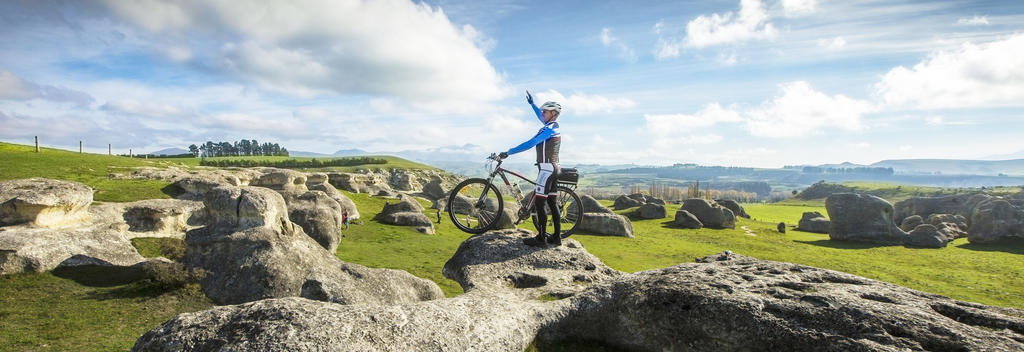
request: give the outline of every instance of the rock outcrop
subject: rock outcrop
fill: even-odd
[[[824,215],[816,211],[814,212],[804,212],[800,220],[799,219],[797,230],[808,232],[827,234],[829,231],[830,222]]]
[[[340,204],[322,191],[309,191],[304,193],[296,192],[281,192],[286,203],[289,220],[302,228],[304,233],[312,238],[330,253],[334,253],[337,249],[341,239],[341,230],[343,226],[343,210]]]
[[[342,212],[348,212],[350,220],[359,219],[361,216],[354,202],[350,199],[338,191],[335,187],[328,183],[323,183],[311,184],[307,183],[307,188],[311,191],[320,191],[325,193],[329,197],[338,203]]]
[[[907,217],[903,219],[899,226],[901,230],[909,232],[911,231],[919,225],[924,224],[924,219],[919,215],[913,215]]]
[[[704,227],[716,229],[735,228],[735,216],[732,211],[722,206],[704,199],[696,198],[691,198],[684,201],[680,209],[685,210],[697,217]]]
[[[612,214],[615,212],[613,210],[603,206],[596,199],[591,196],[587,195],[580,195],[582,208],[584,213],[605,213]]]
[[[685,210],[680,209],[676,213],[674,218],[673,225],[683,228],[690,229],[698,229],[703,228],[703,225],[697,217],[691,213]]]
[[[897,227],[893,219],[893,205],[884,199],[872,195],[848,193],[839,193],[826,197],[825,206],[830,220],[829,235],[832,240],[847,240],[869,242],[884,244],[904,244],[907,239],[907,233]]]
[[[612,213],[584,213],[582,220],[575,231],[582,231],[590,234],[627,237],[634,238],[634,230],[631,222],[627,217]]]
[[[652,203],[648,203],[639,207],[637,212],[641,218],[646,219],[658,219],[667,217],[667,211],[664,205],[656,204]]]
[[[1024,238],[1024,208],[1019,207],[1004,199],[992,198],[980,202],[974,210],[970,218],[970,226],[968,230],[968,240],[972,243],[994,243],[1013,238]]]
[[[913,230],[909,232],[906,241],[907,245],[916,247],[935,248],[941,248],[946,246],[949,240],[945,234],[939,231],[939,229],[932,225],[923,223],[916,226]]]
[[[1024,311],[958,301],[844,273],[787,263],[759,260],[727,252],[670,267],[628,274],[609,269],[570,238],[560,247],[542,249],[524,246],[520,240],[533,234],[517,230],[491,232],[468,238],[444,267],[444,274],[464,286],[466,294],[450,299],[395,305],[340,305],[297,298],[273,299],[179,315],[139,338],[133,351],[222,350],[450,350],[523,351],[531,342],[540,345],[569,341],[590,341],[617,349],[640,350],[781,350],[802,351],[837,350],[1019,350],[1024,348]]]
[[[637,193],[629,195],[622,195],[615,199],[614,210],[620,210],[640,206],[644,204],[651,204],[666,205],[665,201],[657,198],[640,193]]]
[[[297,296],[317,300],[347,304],[363,303],[372,304],[395,304],[443,298],[441,290],[433,282],[415,277],[403,271],[387,269],[373,269],[340,261],[303,232],[302,228],[289,221],[284,199],[280,194],[270,189],[258,187],[221,187],[208,192],[203,202],[212,217],[210,225],[187,232],[186,240],[186,253],[183,261],[190,270],[200,269],[208,274],[199,282],[205,294],[218,304],[235,304],[270,298],[293,297]]]
[[[375,219],[383,223],[388,224],[402,226],[414,226],[416,230],[426,234],[435,234],[433,224],[430,220],[423,212],[424,208],[412,197],[405,196],[401,196],[398,202],[391,204],[387,204],[376,217]]]
[[[724,207],[732,211],[735,216],[749,219],[752,217],[746,213],[744,208],[737,202],[733,200],[719,199],[714,201]]]
[[[138,237],[168,237],[183,238],[186,231],[206,223],[206,214],[202,201],[171,199],[150,199],[122,204],[118,206],[123,220],[128,226],[127,236],[131,238]]]
[[[916,217],[929,220],[921,222],[935,226],[948,237],[963,237],[965,232],[970,243],[994,243],[1013,238],[1024,238],[1024,201],[1010,197],[1000,197],[978,193],[938,197],[913,197],[895,204],[895,219],[900,222],[902,228],[916,227]],[[942,219],[931,219],[933,215],[942,217]]]
[[[250,185],[255,186],[269,188],[278,191],[294,192],[303,193],[309,190],[306,185],[307,178],[306,174],[294,170],[267,168],[262,176],[252,181]]]
[[[82,183],[41,178],[24,179],[0,182],[0,226],[23,225],[35,227],[57,228],[70,226],[87,221],[89,217],[88,207],[93,201],[93,190]]]

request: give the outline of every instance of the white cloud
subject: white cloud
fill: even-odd
[[[817,2],[816,0],[782,0],[781,2],[785,17],[799,17],[815,13],[816,12]]]
[[[973,121],[965,120],[961,120],[951,121],[947,120],[942,116],[932,116],[925,119],[925,120],[928,125],[937,126],[960,125],[970,125],[975,123]]]
[[[813,89],[808,82],[799,81],[779,85],[782,94],[777,96],[760,107],[746,112],[746,127],[752,135],[767,137],[792,137],[801,136],[826,128],[836,128],[848,130],[857,130],[862,128],[861,116],[874,110],[873,104],[839,95],[829,96]]]
[[[707,127],[724,122],[736,122],[743,121],[739,114],[733,109],[727,109],[723,108],[717,103],[707,104],[702,110],[693,115],[683,114],[645,114],[644,117],[648,130],[653,134],[671,133],[680,129],[687,129]]]
[[[302,96],[329,92],[393,96],[415,102],[453,101],[493,101],[506,95],[502,78],[483,54],[496,43],[471,26],[455,27],[441,9],[405,1],[379,1],[359,2],[308,0],[295,2],[231,1],[166,2],[160,1],[127,2],[110,0],[106,2],[114,13],[157,36],[196,38],[214,42],[202,47],[179,48],[166,52],[171,58],[186,59],[195,51],[209,55],[208,65],[274,90]],[[184,41],[181,45],[200,45]]]
[[[986,107],[999,106],[1024,106],[1024,34],[1017,34],[1006,39],[979,45],[965,43],[958,50],[950,52],[936,52],[911,68],[897,67],[887,72],[875,86],[876,93],[889,105],[904,106],[928,109],[939,108]]]
[[[989,25],[990,23],[986,16],[975,16],[971,18],[962,18],[958,19],[957,24],[960,25]]]
[[[8,71],[0,69],[0,100],[11,100],[22,101],[36,99],[40,99],[55,102],[62,102],[71,103],[83,107],[90,105],[94,101],[93,97],[86,93],[71,89],[49,85],[42,85],[23,80],[14,74]]]
[[[117,113],[146,116],[151,117],[167,117],[176,116],[182,113],[183,109],[166,104],[151,102],[142,102],[131,99],[121,99],[117,100],[109,101],[100,107],[100,109]]]
[[[903,152],[909,151],[913,149],[913,146],[909,145],[901,145],[897,148],[901,151],[905,151]]]
[[[759,39],[770,39],[776,36],[777,32],[773,25],[768,22],[769,16],[760,0],[741,0],[739,13],[734,15],[731,11],[721,15],[716,13],[709,16],[701,15],[687,24],[686,46],[701,48],[705,47]]]
[[[549,90],[545,92],[539,92],[535,94],[535,100],[539,106],[541,102],[548,101],[554,101],[559,103],[563,106],[562,115],[569,114],[587,115],[597,113],[609,113],[614,111],[633,107],[635,102],[627,98],[610,98],[598,95],[589,95],[582,93],[576,93],[566,96],[555,90]]]
[[[818,39],[818,45],[827,49],[833,50],[837,50],[841,49],[845,47],[847,43],[845,39],[841,37],[836,37],[829,39]]]
[[[626,61],[631,62],[636,62],[637,57],[633,49],[627,45],[620,39],[611,34],[611,29],[603,27],[600,35],[600,40],[605,47],[612,47],[617,49],[621,58]]]

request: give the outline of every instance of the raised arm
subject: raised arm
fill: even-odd
[[[538,119],[542,123],[547,123],[544,120],[542,112],[535,104],[532,96],[528,89],[526,92],[527,96],[527,102],[530,104],[534,111]]]

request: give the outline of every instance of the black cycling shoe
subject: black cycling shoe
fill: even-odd
[[[523,243],[529,246],[540,247],[546,247],[546,238],[545,234],[539,233],[536,237],[524,239]]]
[[[558,235],[549,235],[547,238],[547,242],[549,245],[556,246],[560,246],[561,244],[561,237]]]

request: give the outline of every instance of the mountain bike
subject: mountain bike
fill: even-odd
[[[506,225],[516,226],[530,216],[535,226],[540,229],[542,220],[547,224],[548,219],[537,219],[532,191],[524,195],[517,182],[509,182],[508,174],[523,180],[529,185],[536,187],[537,183],[513,171],[500,167],[503,161],[495,154],[491,154],[488,158],[487,168],[490,175],[486,178],[470,178],[460,183],[452,190],[445,207],[451,220],[460,230],[475,234],[482,233],[492,229],[503,221],[507,221]],[[582,203],[579,196],[574,192],[578,181],[578,174],[574,168],[564,168],[557,178],[557,206],[559,206],[561,238],[565,238],[571,235],[583,220]],[[512,199],[507,199],[492,181],[499,175]],[[505,212],[506,203],[514,207],[511,215]],[[540,202],[544,206],[548,206],[546,202]],[[548,214],[555,214],[549,210]]]

